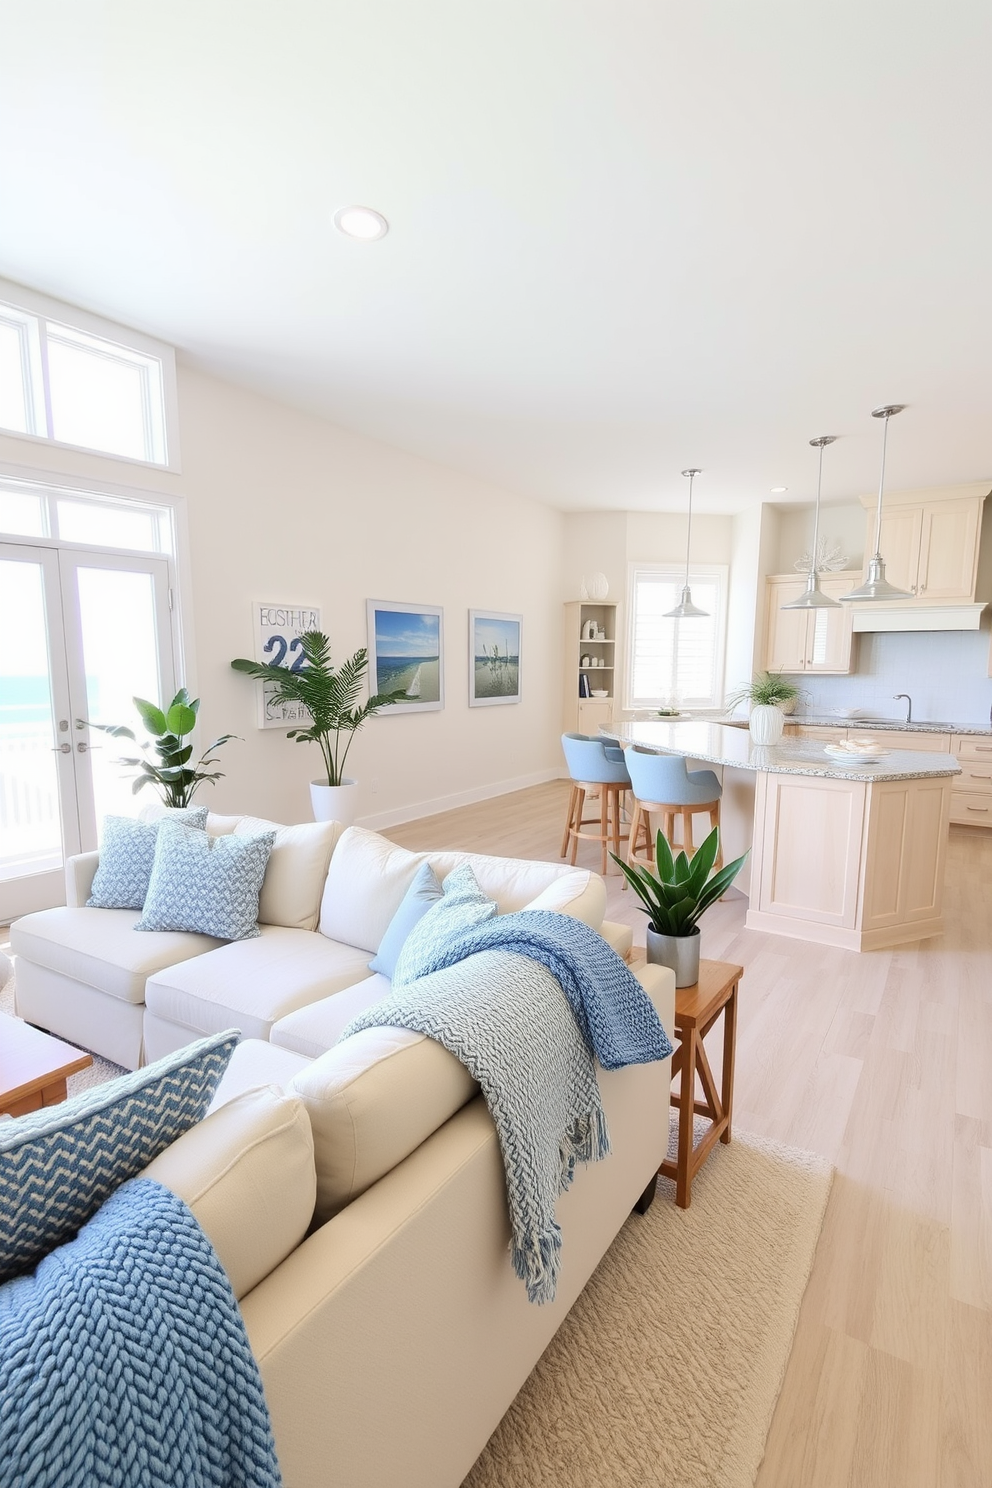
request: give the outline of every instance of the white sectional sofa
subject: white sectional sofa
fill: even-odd
[[[285,1046],[253,1039],[239,1044],[207,1118],[159,1157],[147,1171],[189,1201],[231,1277],[263,1379],[286,1488],[457,1488],[624,1222],[643,1222],[630,1211],[652,1181],[667,1145],[671,1060],[598,1074],[613,1147],[608,1159],[581,1169],[556,1208],[564,1237],[557,1300],[544,1306],[531,1305],[511,1265],[504,1170],[493,1123],[464,1066],[431,1039],[396,1029],[369,1029],[311,1060]],[[674,1019],[674,974],[650,965],[638,973],[669,1032]],[[315,1039],[320,1019],[313,1008],[309,1036]]]
[[[227,944],[203,935],[133,930],[139,911],[86,907],[99,857],[91,852],[68,860],[66,906],[25,916],[11,926],[11,945],[17,956],[16,1011],[28,1021],[132,1069],[206,1034],[237,1026],[245,1038],[269,1040],[308,1055],[328,1047],[354,1014],[382,997],[389,983],[368,969],[384,933],[419,865],[428,859],[442,880],[457,864],[469,861],[483,890],[497,900],[500,913],[542,907],[572,915],[599,930],[622,955],[630,949],[630,929],[604,923],[605,887],[596,873],[559,865],[451,852],[411,853],[373,832],[332,823],[279,827],[260,896],[260,936]],[[247,817],[211,816],[206,821],[210,833],[249,832],[275,825]]]

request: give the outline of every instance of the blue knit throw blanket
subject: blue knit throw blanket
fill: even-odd
[[[462,1061],[480,1085],[496,1128],[505,1167],[513,1265],[534,1303],[554,1301],[560,1261],[561,1231],[554,1214],[558,1195],[571,1185],[577,1163],[599,1160],[609,1154],[609,1138],[594,1066],[594,1052],[606,1067],[666,1058],[672,1049],[649,998],[625,965],[596,933],[568,918],[542,911],[503,916],[464,936],[433,958],[438,967],[400,988],[355,1019],[342,1033],[342,1039],[369,1026],[406,1027],[436,1040]]]
[[[33,1273],[0,1286],[0,1488],[205,1488],[279,1488],[281,1480],[260,1377],[231,1286],[209,1241],[184,1203],[157,1182],[136,1178],[116,1191],[74,1240],[47,1256]]]

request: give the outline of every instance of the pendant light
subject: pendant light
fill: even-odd
[[[786,610],[814,610],[830,608],[840,608],[839,602],[825,595],[819,586],[817,566],[818,540],[822,476],[823,448],[836,440],[836,436],[820,436],[809,441],[811,446],[819,448],[817,488],[810,565],[805,592],[798,599],[780,607]]]
[[[883,439],[876,522],[875,552],[869,561],[867,579],[861,587],[839,597],[845,602],[885,601],[892,600],[913,599],[912,594],[889,583],[885,577],[885,564],[880,552],[882,507],[888,422],[891,417],[903,411],[906,405],[892,404],[873,409],[871,417],[883,420]]]
[[[697,468],[684,470],[680,473],[689,479],[689,487],[685,579],[679,604],[673,609],[665,613],[664,618],[705,618],[709,613],[693,605],[689,583],[689,561],[691,533],[693,483],[695,476],[702,472]]]

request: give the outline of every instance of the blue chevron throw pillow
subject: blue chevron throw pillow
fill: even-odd
[[[276,834],[276,829],[247,836],[229,835],[215,837],[168,819],[162,823],[157,840],[151,876],[141,918],[133,928],[142,931],[183,931],[200,933],[227,940],[239,940],[258,936],[258,903],[267,865]]]
[[[152,1159],[203,1118],[240,1035],[235,1029],[196,1042],[146,1067],[90,1089],[62,1103],[0,1123],[0,1282],[32,1269],[43,1256],[73,1237],[113,1191],[143,1170]]]

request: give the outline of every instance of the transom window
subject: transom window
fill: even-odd
[[[14,286],[0,286],[0,430],[159,466],[175,466],[174,391],[174,356],[171,349],[135,332],[127,332],[79,312],[72,312],[72,323],[45,312],[46,305],[68,311]],[[4,290],[17,292],[17,299],[7,300]]]
[[[52,539],[58,542],[155,554],[170,555],[175,551],[172,507],[96,492],[91,493],[0,476],[0,536]]]
[[[633,564],[629,577],[629,638],[626,706],[634,710],[665,706],[716,707],[722,704],[727,570],[724,566],[700,566],[689,573],[693,603],[708,613],[704,618],[672,619],[665,615],[679,603],[685,578],[684,570],[670,565]]]

